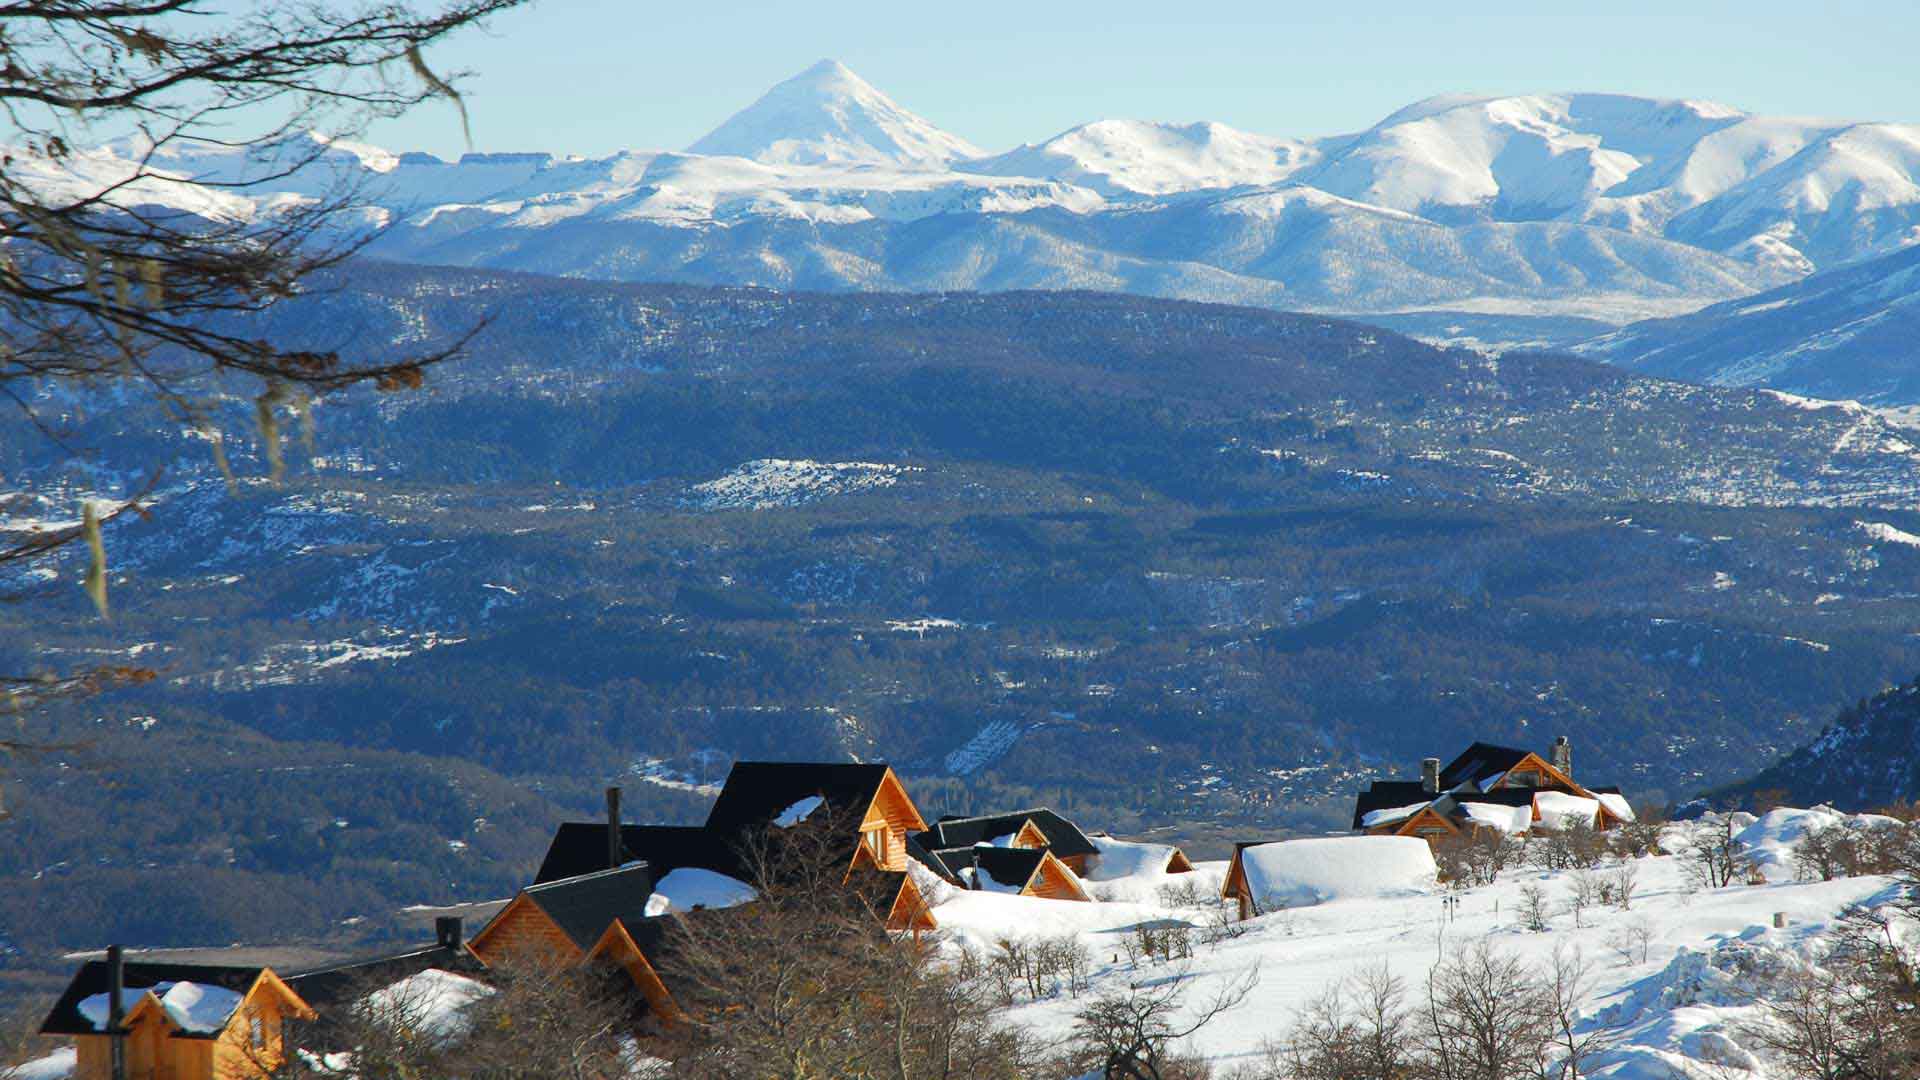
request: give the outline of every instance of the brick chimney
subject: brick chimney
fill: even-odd
[[[1422,765],[1422,782],[1423,790],[1430,794],[1437,794],[1439,789],[1440,759],[1431,757],[1423,760]]]
[[[1572,778],[1572,753],[1570,741],[1565,735],[1556,737],[1551,750],[1551,765],[1569,778]]]

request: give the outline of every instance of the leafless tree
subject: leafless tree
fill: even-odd
[[[1624,911],[1631,910],[1633,899],[1638,892],[1640,867],[1635,858],[1625,858],[1603,874],[1601,885],[1603,902]]]
[[[857,832],[818,812],[801,825],[748,838],[742,856],[751,868],[758,899],[736,908],[692,913],[678,919],[655,965],[683,1013],[663,1034],[660,1053],[674,1060],[674,1075],[701,1078],[750,1076],[819,1077],[887,1076],[900,1080],[977,1076],[991,1080],[1018,1076],[1033,1052],[1023,1030],[990,1019],[1000,999],[979,959],[944,963],[929,944],[887,932],[883,922],[891,899],[866,887],[881,877],[850,868]]]
[[[1645,963],[1648,958],[1652,936],[1652,925],[1644,918],[1636,918],[1617,928],[1608,940],[1608,944],[1622,959],[1625,964]]]
[[[1750,857],[1736,838],[1733,822],[1729,816],[1715,819],[1703,819],[1690,823],[1685,830],[1684,844],[1677,855],[1690,882],[1698,889],[1716,889],[1747,880],[1755,871]]]
[[[276,477],[280,474],[279,416],[306,416],[310,396],[364,382],[392,390],[418,385],[426,368],[456,353],[458,346],[352,363],[334,352],[286,348],[261,340],[235,319],[300,293],[312,276],[355,253],[367,237],[362,194],[347,185],[319,198],[286,201],[269,209],[217,204],[240,181],[271,181],[309,165],[328,149],[310,130],[346,136],[434,97],[460,105],[460,72],[434,73],[424,51],[520,0],[370,0],[364,3],[301,0],[210,5],[196,0],[31,0],[0,5],[0,105],[7,151],[0,158],[0,393],[58,446],[69,444],[34,404],[35,388],[53,384],[80,395],[129,392],[157,404],[167,423],[201,427],[219,450],[217,403],[230,397],[252,398],[262,447]],[[0,566],[49,558],[70,543],[84,542],[91,553],[85,588],[102,614],[108,610],[104,527],[144,508],[159,472],[103,512],[88,502],[77,525],[0,539]],[[106,668],[70,673],[0,672],[0,709],[146,677],[136,668]],[[159,167],[171,150],[196,144],[237,152],[252,175],[194,182]],[[91,140],[131,135],[109,167],[79,151]]]
[[[1543,994],[1540,979],[1522,961],[1497,951],[1485,939],[1456,951],[1430,974],[1427,1000],[1415,1023],[1430,1073],[1441,1080],[1511,1080],[1534,1069],[1542,1056],[1542,1044],[1551,1038],[1549,1022],[1540,1004]]]
[[[1537,883],[1530,883],[1519,889],[1519,900],[1517,908],[1523,927],[1531,932],[1543,932],[1550,929],[1550,908],[1546,890]]]
[[[1471,836],[1451,838],[1436,845],[1434,853],[1443,881],[1456,887],[1492,884],[1501,872],[1522,862],[1527,852],[1526,843],[1490,828]]]
[[[1589,1062],[1618,1042],[1618,1032],[1592,1022],[1582,1023],[1582,1013],[1591,996],[1592,975],[1590,966],[1578,950],[1561,944],[1556,946],[1544,975],[1541,1002],[1546,1028],[1546,1038],[1542,1045],[1539,1075],[1550,1080],[1580,1080],[1588,1075]]]
[[[1180,1043],[1244,1002],[1259,982],[1257,968],[1223,985],[1203,1001],[1189,1004],[1190,972],[1184,969],[1102,994],[1077,1012],[1074,1019],[1074,1041],[1082,1061],[1107,1080],[1184,1080],[1195,1075],[1193,1067],[1183,1061],[1178,1049]]]
[[[1576,928],[1584,928],[1585,912],[1604,902],[1604,881],[1600,874],[1592,869],[1583,867],[1574,871],[1570,876],[1566,903],[1569,913],[1573,915]]]
[[[1419,1066],[1403,982],[1384,965],[1363,969],[1329,989],[1296,1019],[1285,1041],[1272,1046],[1262,1080],[1409,1080],[1418,1075]]]

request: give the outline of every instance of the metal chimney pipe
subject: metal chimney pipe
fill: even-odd
[[[127,1080],[125,1046],[125,1033],[123,1029],[125,981],[123,947],[117,944],[108,946],[107,952],[109,1012],[108,1027],[110,1046],[110,1066],[112,1080]]]
[[[608,869],[618,868],[622,863],[623,848],[623,838],[621,832],[621,788],[616,786],[606,788]]]
[[[437,943],[444,948],[457,949],[463,942],[463,924],[460,916],[442,916],[435,919]]]

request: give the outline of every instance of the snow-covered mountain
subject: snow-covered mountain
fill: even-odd
[[[1320,155],[1312,144],[1246,133],[1219,123],[1172,124],[1133,120],[1104,120],[1077,127],[1038,144],[1029,144],[997,156],[960,164],[961,170],[1003,176],[1039,176],[1083,186],[1113,198],[1166,195],[1231,187],[1282,183]]]
[[[1453,311],[1484,316],[1582,316],[1615,325],[1687,312],[1920,242],[1920,126],[1758,117],[1715,103],[1594,94],[1432,98],[1404,108],[1361,133],[1298,141],[1220,126],[1107,119],[993,156],[908,111],[837,62],[826,60],[780,84],[682,153],[634,150],[595,159],[551,154],[469,154],[454,162],[347,142],[296,140],[264,159],[218,147],[166,147],[154,164],[182,176],[241,183],[257,203],[359,187],[391,225],[373,249],[389,258],[595,277],[828,289],[1094,288],[1346,313]],[[290,155],[315,156],[310,166],[279,178]]]
[[[839,62],[828,58],[779,85],[688,148],[690,154],[743,157],[769,164],[863,164],[939,169],[958,159],[982,156],[982,150],[904,109]]]
[[[1822,398],[1854,399],[1875,404],[1906,405],[1920,403],[1920,246],[1911,246],[1882,257],[1820,273],[1773,291],[1716,305],[1682,317],[1641,322],[1579,344],[1575,351],[1654,374],[1726,386],[1760,386]]]

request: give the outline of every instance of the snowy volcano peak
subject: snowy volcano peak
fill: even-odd
[[[903,108],[838,61],[826,59],[774,87],[759,99],[689,147],[691,154],[740,156],[768,164],[870,164],[939,169],[956,160],[983,156],[982,150]]]

